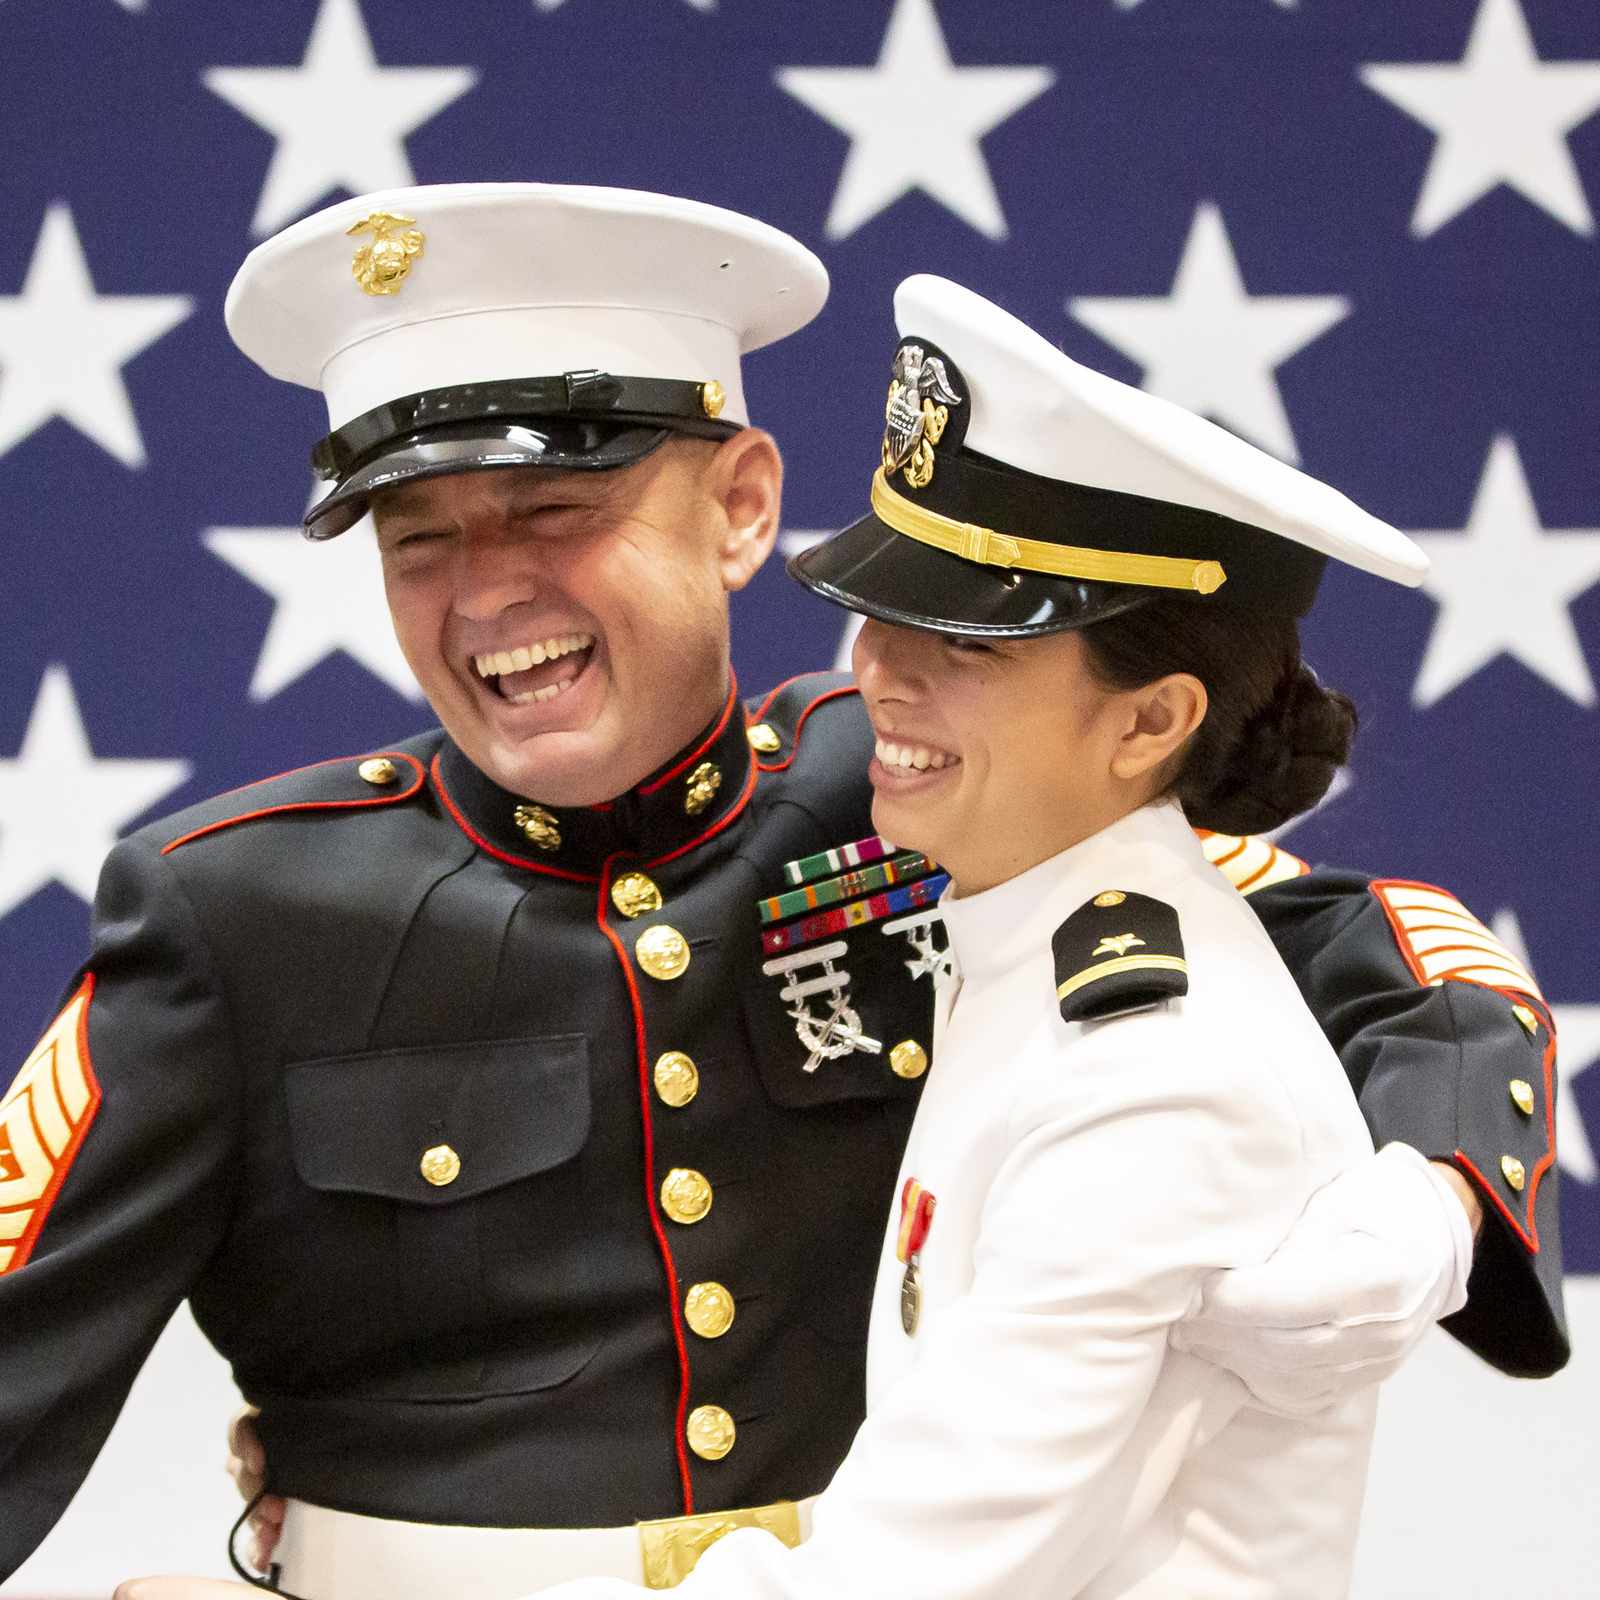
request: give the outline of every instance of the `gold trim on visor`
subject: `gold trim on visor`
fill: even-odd
[[[1188,973],[1184,959],[1166,956],[1150,955],[1146,956],[1125,956],[1091,966],[1059,985],[1056,991],[1058,1001],[1064,999],[1089,983],[1111,976],[1130,971],[1153,969],[1171,970]]]
[[[871,510],[896,532],[970,561],[1068,578],[1190,591],[1210,596],[1226,582],[1226,572],[1218,561],[1132,554],[1009,536],[981,526],[957,521],[921,506],[898,494],[888,483],[881,468],[872,476]]]

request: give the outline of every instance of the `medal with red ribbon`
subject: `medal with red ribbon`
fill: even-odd
[[[936,1197],[913,1178],[908,1177],[901,1193],[901,1218],[897,1242],[897,1258],[906,1268],[901,1287],[901,1317],[903,1329],[908,1336],[915,1334],[920,1315],[921,1293],[919,1266],[920,1254],[929,1233],[937,1203]]]

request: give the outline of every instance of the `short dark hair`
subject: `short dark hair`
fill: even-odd
[[[1210,702],[1205,719],[1184,747],[1171,786],[1192,825],[1230,834],[1250,834],[1275,828],[1318,802],[1347,758],[1358,720],[1354,704],[1341,692],[1324,687],[1302,658],[1297,623],[1293,617],[1244,610],[1174,593],[1082,628],[1091,670],[1106,687],[1119,690],[1141,687],[1171,673],[1191,673],[1204,684]]]

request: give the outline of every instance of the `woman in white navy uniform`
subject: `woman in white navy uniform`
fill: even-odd
[[[1080,367],[1000,309],[946,280],[917,276],[895,298],[901,335],[872,515],[791,563],[811,589],[866,615],[854,662],[877,735],[874,821],[886,836],[938,859],[952,876],[942,904],[954,960],[943,988],[933,1059],[885,1240],[871,1327],[868,1416],[797,1549],[750,1529],[712,1545],[681,1591],[740,1600],[1022,1600],[1031,1596],[1327,1597],[1346,1593],[1375,1410],[1371,1389],[1308,1421],[1269,1415],[1231,1375],[1171,1348],[1168,1336],[1209,1272],[1265,1259],[1318,1187],[1371,1151],[1344,1073],[1254,915],[1204,857],[1192,827],[1253,833],[1316,803],[1347,754],[1355,712],[1300,662],[1297,626],[1329,556],[1410,585],[1426,566],[1413,544],[1333,491],[1167,403]],[[572,1600],[633,1592],[609,1579],[548,1590]]]

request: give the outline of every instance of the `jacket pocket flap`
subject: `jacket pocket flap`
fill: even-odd
[[[577,1035],[463,1043],[369,1052],[290,1065],[285,1080],[294,1164],[303,1182],[320,1191],[366,1194],[431,1206],[464,1200],[556,1167],[578,1155],[589,1134],[591,1103],[586,1039]]]

